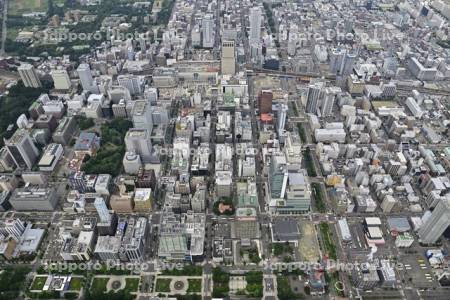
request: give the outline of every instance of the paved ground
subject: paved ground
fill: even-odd
[[[229,285],[231,294],[232,293],[236,293],[236,292],[241,290],[245,290],[247,284],[244,276],[231,276],[230,279]]]

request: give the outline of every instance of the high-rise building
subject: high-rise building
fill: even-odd
[[[271,196],[273,198],[284,198],[285,193],[288,179],[288,173],[286,159],[284,155],[278,154],[273,154],[271,161],[269,173],[269,184]]]
[[[107,92],[109,99],[115,104],[119,103],[121,101],[119,100],[124,100],[127,102],[131,102],[132,99],[129,91],[127,88],[120,86],[116,85],[110,87]]]
[[[285,128],[286,123],[286,119],[287,115],[288,107],[286,104],[280,104],[277,113],[277,131],[280,137],[282,135]]]
[[[58,70],[53,70],[51,73],[52,78],[54,82],[54,86],[56,90],[68,90],[71,88],[72,84],[70,80],[69,76],[66,70],[64,69],[56,69]]]
[[[148,101],[151,105],[156,105],[156,104],[158,100],[158,92],[157,88],[150,87],[146,87],[144,93],[144,99]]]
[[[100,198],[96,198],[94,204],[96,210],[99,216],[101,224],[102,223],[109,223],[111,220],[111,216],[109,211],[103,198],[99,197]]]
[[[333,49],[330,54],[330,62],[329,66],[330,72],[335,74],[339,73],[342,65],[342,63],[345,57],[345,53],[346,53],[345,49],[339,48],[335,48],[337,49]]]
[[[357,52],[351,52],[345,49],[340,48],[336,48],[331,51],[330,57],[330,72],[338,75],[345,76],[352,74],[354,65],[357,57]]]
[[[141,159],[139,155],[133,152],[126,152],[123,159],[123,164],[125,173],[130,174],[138,174],[139,170],[142,166],[142,164]]]
[[[232,176],[232,172],[230,171],[216,171],[216,181],[215,179],[217,196],[220,197],[227,197],[231,196],[233,181]]]
[[[152,108],[149,103],[143,100],[137,100],[139,101],[135,101],[132,112],[132,119],[134,127],[135,128],[141,129],[145,129],[151,132],[153,128],[153,121]]]
[[[259,43],[260,39],[260,34],[262,19],[262,13],[260,8],[258,7],[252,7],[250,10],[250,31],[249,38],[250,44],[257,43]]]
[[[26,88],[27,87],[38,88],[42,86],[41,82],[35,69],[31,64],[23,64],[18,67],[18,71],[21,78]]]
[[[233,41],[223,41],[222,44],[221,68],[222,74],[233,75],[235,74],[236,70],[235,63],[236,65],[235,52],[235,42]]]
[[[0,148],[0,172],[4,172],[11,171],[14,169],[15,163],[11,155],[8,151],[6,147],[2,147],[4,148]]]
[[[7,149],[15,163],[16,167],[26,169],[31,169],[35,163],[39,155],[39,151],[33,142],[27,130],[23,129],[18,129],[10,139],[6,141],[5,145]]]
[[[56,206],[58,202],[58,197],[57,192],[55,188],[42,188],[31,185],[32,186],[26,186],[22,188],[16,188],[11,195],[10,202],[13,208],[17,211],[54,211]]]
[[[261,91],[258,97],[260,114],[272,113],[272,108],[273,94],[271,90],[261,90]]]
[[[119,256],[122,261],[138,262],[142,260],[145,250],[145,239],[147,232],[147,218],[141,217],[136,220],[133,218],[129,218],[126,228],[122,241],[121,247],[119,251]]]
[[[152,205],[152,189],[150,188],[136,188],[135,191],[135,195],[134,200],[135,206],[134,208],[136,212],[148,213],[151,211]]]
[[[210,14],[206,14],[202,20],[202,44],[203,48],[213,48],[215,39],[214,34],[214,20],[212,15]]]
[[[94,254],[99,258],[104,261],[112,260],[116,260],[119,259],[119,251],[121,244],[121,237],[117,236],[99,236],[95,247]]]
[[[307,92],[306,99],[307,97],[306,104],[306,112],[316,114],[319,108],[324,97],[324,88],[325,84],[322,82],[316,82],[316,83],[309,85]]]
[[[69,144],[69,143],[77,129],[77,125],[76,121],[74,117],[64,117],[64,118],[60,120],[58,126],[53,134],[53,141],[60,144],[65,145]]]
[[[142,94],[142,78],[138,76],[129,74],[130,75],[119,75],[117,79],[120,86],[127,88],[131,95],[138,95]]]
[[[198,184],[200,185],[197,185],[196,190],[194,194],[191,199],[191,207],[194,212],[204,212],[206,207],[206,185],[202,184],[203,185]]]
[[[340,74],[343,76],[347,76],[353,73],[353,70],[357,56],[357,53],[353,52],[347,52],[345,56],[345,58],[342,65]]]
[[[335,101],[336,95],[342,91],[339,87],[327,87],[325,90],[324,100],[321,106],[321,110],[322,116],[330,116],[332,115],[332,111]]]
[[[20,219],[9,219],[5,220],[3,225],[0,229],[0,233],[4,235],[6,237],[9,235],[13,237],[18,240],[22,235],[26,229],[25,225],[24,221],[23,223]]]
[[[152,152],[152,144],[150,139],[150,135],[149,131],[145,129],[141,129],[133,128],[128,131],[125,137],[125,143],[127,152],[132,152],[138,154],[143,163],[150,163],[153,157]]]
[[[302,169],[302,172],[290,172],[288,176],[288,187],[286,193],[286,200],[284,201],[284,205],[277,205],[277,214],[301,214],[309,212],[310,208],[311,200],[311,193],[305,172]]]
[[[419,229],[419,237],[421,242],[425,244],[432,244],[438,241],[440,237],[448,227],[450,224],[450,199],[444,198],[438,203],[436,207],[433,211],[431,215]]]
[[[93,86],[94,82],[91,70],[89,65],[87,64],[80,64],[78,68],[77,67],[77,72],[80,79],[83,90],[87,91],[91,91]]]

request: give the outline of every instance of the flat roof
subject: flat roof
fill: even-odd
[[[272,227],[272,239],[274,242],[279,241],[281,242],[297,240],[301,237],[300,236],[298,225],[296,220],[290,219],[278,219],[280,218],[273,220]]]

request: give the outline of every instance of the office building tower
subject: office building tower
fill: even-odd
[[[432,244],[437,242],[440,237],[448,227],[450,224],[450,199],[444,197],[437,205],[429,217],[420,228],[418,233],[421,242],[425,244]]]
[[[131,99],[131,95],[128,89],[124,87],[120,86],[112,86],[107,92],[109,99],[115,104],[119,103],[122,99],[123,100],[126,102],[131,102],[132,98]]]
[[[335,48],[337,49],[333,49],[330,54],[330,60],[329,69],[331,73],[335,74],[339,73],[345,56],[346,51],[345,50],[340,48]]]
[[[119,250],[119,258],[123,261],[128,261],[136,263],[142,261],[145,250],[145,239],[147,232],[147,218],[141,217],[136,220],[134,218],[130,218],[128,221],[124,235],[123,234],[122,244]]]
[[[13,160],[17,168],[27,169],[31,169],[35,163],[39,155],[39,151],[34,144],[27,130],[23,129],[18,129],[10,139],[6,141],[5,145]]]
[[[408,60],[407,67],[409,70],[417,79],[425,81],[430,81],[435,80],[435,79],[437,75],[438,71],[436,67],[427,67],[422,64],[417,58],[413,57],[412,57]]]
[[[95,199],[94,204],[96,210],[99,216],[100,222],[103,223],[109,223],[111,220],[111,215],[109,211],[103,198],[100,197]]]
[[[92,231],[84,231],[84,230],[79,233],[78,238],[74,237],[70,234],[63,236],[63,243],[60,252],[61,257],[66,261],[87,261],[91,259],[95,238],[95,233]]]
[[[290,172],[288,176],[288,187],[286,193],[286,200],[282,203],[285,205],[277,205],[277,213],[282,215],[286,214],[290,214],[294,215],[303,214],[309,212],[310,208],[311,200],[311,193],[308,182],[306,173],[302,169],[301,172]]]
[[[6,147],[2,147],[4,148],[0,148],[0,172],[6,172],[11,171],[14,169],[15,165],[15,163],[12,156],[8,151]]]
[[[152,153],[152,144],[150,139],[150,135],[149,131],[145,129],[141,129],[133,128],[128,131],[125,137],[125,143],[127,152],[131,152],[135,153],[140,156],[141,161],[144,163],[151,163],[154,157]]]
[[[202,44],[203,48],[213,48],[214,46],[214,38],[215,40],[214,33],[214,20],[212,15],[210,14],[206,14],[202,20]]]
[[[215,180],[217,196],[220,197],[230,197],[232,192],[233,179],[231,171],[216,171],[216,180]]]
[[[397,88],[396,83],[392,82],[388,83],[382,83],[381,82],[380,87],[382,91],[382,96],[385,98],[391,98],[395,97],[397,90]]]
[[[26,224],[19,219],[7,219],[6,221],[5,219],[3,226],[0,227],[0,234],[2,234],[6,237],[11,236],[18,240],[23,234],[26,228]]]
[[[145,213],[149,213],[151,211],[152,207],[152,189],[150,188],[136,188],[135,190],[135,194],[134,201],[135,205],[134,210],[137,212]]]
[[[152,110],[153,112],[151,105],[147,102],[143,100],[137,100],[139,101],[135,101],[132,112],[132,119],[134,127],[134,128],[141,129],[145,129],[149,131],[149,133],[151,133],[153,128],[153,117]]]
[[[80,64],[78,68],[77,67],[77,72],[81,82],[82,87],[84,91],[91,91],[93,86],[94,82],[91,70],[89,65],[87,64]]]
[[[271,196],[273,198],[284,198],[285,193],[288,179],[288,175],[286,159],[284,155],[278,154],[273,154],[271,161],[269,173],[269,184]]]
[[[25,87],[27,87],[38,88],[42,86],[41,82],[35,69],[31,64],[23,64],[18,67],[18,71],[21,78],[23,82]]]
[[[353,73],[353,70],[357,56],[357,54],[353,52],[353,53],[348,51],[345,56],[345,58],[342,65],[340,75],[344,76],[348,76]]]
[[[121,237],[117,236],[99,236],[95,247],[94,253],[99,259],[104,261],[113,260],[118,260],[119,258],[119,251],[121,244]]]
[[[260,41],[260,34],[262,19],[262,13],[260,8],[258,7],[252,7],[250,10],[250,31],[249,38],[250,44],[257,43],[261,42]]]
[[[119,85],[125,88],[129,91],[131,95],[138,95],[142,94],[142,87],[143,85],[142,78],[138,76],[129,74],[127,75],[119,75],[117,79]]]
[[[306,99],[306,112],[316,114],[323,100],[324,96],[324,88],[325,84],[322,82],[316,82],[316,83],[309,85],[307,92]]]
[[[123,164],[125,173],[130,174],[138,174],[139,170],[142,166],[142,164],[141,159],[139,155],[133,152],[126,152],[123,159]]]
[[[285,128],[286,123],[286,119],[287,115],[288,107],[286,104],[280,104],[278,108],[277,115],[277,131],[280,137],[282,135]]]
[[[236,62],[235,55],[235,42],[233,41],[223,41],[222,44],[221,68],[222,74],[230,75],[234,75],[236,71],[236,67],[235,66]]]
[[[265,114],[270,113],[272,112],[272,108],[273,94],[271,90],[261,90],[260,94],[258,95],[259,109],[260,114]]]
[[[60,144],[65,145],[69,144],[69,143],[77,129],[77,123],[75,118],[73,117],[63,117],[59,122],[58,126],[53,134],[53,141]]]
[[[351,52],[345,49],[339,48],[335,48],[337,49],[333,49],[330,55],[330,72],[334,74],[343,76],[347,76],[353,73],[353,69],[357,56],[357,52]]]
[[[152,105],[156,105],[158,100],[158,92],[157,88],[146,87],[144,93],[144,99],[150,103]]]
[[[153,106],[151,107],[152,117],[152,123],[158,126],[164,124],[168,124],[169,122],[169,113],[165,107],[157,106]]]
[[[59,70],[54,70],[51,72],[51,76],[54,82],[54,86],[56,90],[68,90],[71,88],[72,84],[69,77],[68,72],[64,69],[57,69]]]
[[[58,197],[57,192],[55,188],[41,188],[34,186],[26,186],[22,188],[16,188],[11,195],[10,202],[13,208],[17,211],[54,211],[55,208],[58,202]]]
[[[200,185],[197,185],[196,190],[194,194],[191,199],[191,207],[194,212],[196,212],[200,213],[205,211],[206,207],[206,185],[202,184],[203,185],[198,184]]]
[[[323,116],[327,117],[332,115],[332,112],[335,101],[337,94],[341,92],[341,89],[338,87],[327,87],[325,90],[324,95],[324,99],[321,106],[321,110],[322,116]]]

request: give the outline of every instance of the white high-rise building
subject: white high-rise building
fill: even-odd
[[[338,87],[326,87],[325,92],[324,101],[322,102],[321,109],[322,116],[330,116],[332,115],[332,111],[335,101],[337,94],[341,92],[341,89]]]
[[[418,233],[421,242],[425,244],[432,244],[438,241],[440,237],[448,227],[450,224],[450,200],[443,198],[437,205],[429,217],[420,228]]]
[[[18,71],[21,78],[23,82],[25,87],[27,87],[38,88],[42,86],[41,82],[35,69],[31,64],[23,64],[18,67]]]
[[[27,130],[23,129],[18,129],[10,139],[5,142],[6,148],[10,154],[15,164],[18,168],[27,169],[31,169],[35,163],[39,155],[39,151],[33,142]]]
[[[158,92],[157,88],[154,88],[146,87],[144,93],[144,99],[148,101],[150,104],[154,105],[157,103],[158,99]]]
[[[352,74],[354,65],[357,57],[357,53],[348,51],[347,49],[337,48],[331,51],[330,58],[330,72],[338,75],[345,76]]]
[[[287,162],[285,156],[281,154],[273,154],[271,160],[269,174],[269,184],[271,196],[273,198],[284,198],[286,190],[288,178]]]
[[[214,20],[212,15],[210,14],[206,14],[202,20],[202,37],[203,41],[202,42],[202,46],[205,48],[213,48],[214,46],[214,38],[215,40],[214,33]]]
[[[153,157],[152,152],[152,146],[150,138],[150,134],[148,130],[142,129],[133,128],[128,131],[125,137],[125,143],[127,152],[133,152],[139,155],[143,163],[150,163]]]
[[[80,79],[83,90],[87,91],[91,91],[91,90],[93,86],[94,82],[91,70],[89,65],[87,64],[80,64],[78,68],[77,67],[77,72]]]
[[[278,109],[277,122],[277,131],[280,137],[282,135],[285,128],[287,114],[288,108],[289,107],[285,104],[280,104]]]
[[[56,69],[58,70],[53,70],[51,73],[52,78],[54,82],[54,86],[56,90],[68,90],[70,89],[72,85],[68,73],[65,69]]]
[[[135,101],[132,112],[132,119],[134,127],[134,128],[147,129],[151,134],[151,132],[153,128],[153,123],[152,108],[148,102],[143,100],[137,100],[139,101]]]
[[[100,197],[95,199],[94,205],[99,216],[101,222],[104,223],[109,223],[111,220],[111,216],[109,211],[103,198]]]
[[[252,7],[250,10],[250,31],[249,38],[250,44],[257,43],[261,42],[260,41],[260,34],[262,19],[262,13],[260,8],[258,7]]]
[[[124,87],[129,90],[130,94],[133,95],[140,95],[142,92],[142,80],[139,76],[131,75],[119,75],[117,79],[120,86]]]
[[[125,173],[130,174],[138,174],[140,167],[141,169],[142,164],[141,159],[139,155],[133,152],[126,152],[123,159],[123,164]]]
[[[6,219],[2,227],[0,229],[0,234],[2,234],[6,236],[10,235],[11,236],[18,240],[23,234],[25,230],[25,223],[23,222],[19,219]]]

